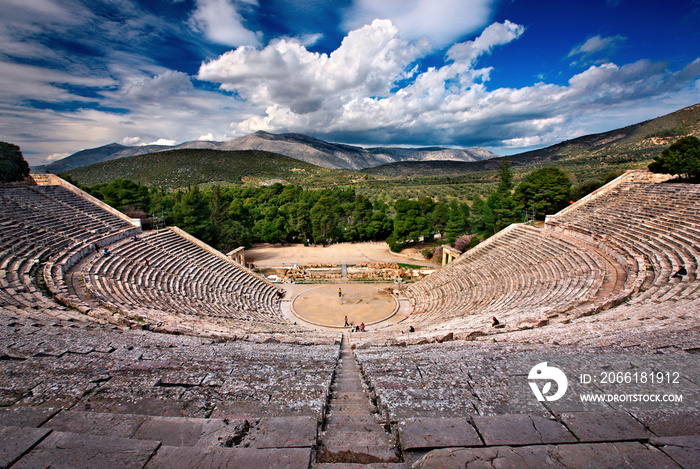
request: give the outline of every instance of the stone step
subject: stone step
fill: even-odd
[[[384,422],[377,418],[377,415],[358,415],[332,414],[327,416],[325,424],[326,424],[326,431],[328,431],[334,427],[342,429],[346,431],[353,432],[365,431],[369,432],[374,431],[378,428],[383,428]]]
[[[159,447],[161,442],[154,441],[90,435],[53,431],[28,453],[20,458],[12,467],[26,469],[42,467],[70,467],[116,469],[142,469]]]
[[[351,391],[347,392],[343,391],[333,392],[332,397],[335,403],[367,402],[368,398],[367,395],[361,391]]]
[[[311,448],[256,449],[250,448],[215,448],[175,447],[163,446],[149,462],[145,469],[175,469],[204,468],[239,468],[292,469],[308,469],[311,458]]]
[[[367,445],[356,444],[350,441],[346,442],[339,442],[332,441],[325,442],[318,448],[318,462],[339,463],[339,462],[365,464],[384,462],[401,462],[396,448],[385,444]]]
[[[357,402],[337,403],[332,400],[328,407],[328,412],[332,414],[361,415],[371,414],[377,412],[377,408],[367,401],[363,402]]]
[[[370,430],[352,431],[348,431],[344,429],[336,427],[332,427],[327,431],[323,433],[322,438],[326,447],[330,447],[339,444],[340,446],[349,444],[353,446],[358,446],[362,447],[366,446],[379,445],[394,446],[392,434],[385,432],[383,428],[376,424]]]
[[[407,463],[377,463],[367,464],[345,463],[316,463],[312,465],[312,469],[408,469]]]
[[[13,426],[2,426],[0,429],[0,468],[10,467],[13,462],[17,461],[27,452],[42,440],[51,430]]]
[[[377,410],[362,387],[361,373],[353,354],[347,350],[347,340],[344,336],[341,346],[341,361],[336,370],[336,375],[331,388],[331,396],[324,424],[324,431],[320,434],[317,455],[318,463],[313,467],[321,467],[327,463],[336,468],[373,467],[368,465],[383,463],[397,463],[402,461],[392,435],[385,431],[384,425],[376,415]],[[397,466],[405,468],[405,464]],[[385,466],[378,465],[377,469]]]
[[[333,393],[338,392],[359,392],[363,391],[362,385],[359,381],[355,382],[356,381],[346,381],[342,382],[336,382],[331,386],[331,390]]]
[[[309,447],[316,446],[317,438],[317,422],[316,418],[308,416],[301,416],[297,417],[278,417],[261,419],[250,431],[248,436],[244,444],[253,448],[282,448]]]
[[[62,411],[46,423],[44,427],[63,432],[99,436],[105,436],[158,441],[167,446],[212,446],[223,445],[228,440],[232,440],[242,436],[249,429],[246,420],[210,419],[182,417],[164,417],[133,414],[125,414],[79,411]]]

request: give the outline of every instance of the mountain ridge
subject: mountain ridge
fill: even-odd
[[[292,133],[274,134],[262,131],[257,132],[225,142],[194,140],[171,146],[158,145],[138,146],[129,146],[113,143],[92,149],[83,150],[53,163],[31,168],[37,172],[47,171],[57,173],[97,163],[133,156],[180,149],[201,149],[227,151],[253,150],[273,152],[328,169],[341,169],[358,170],[400,161],[424,161],[438,160],[461,161],[478,161],[499,156],[483,148],[454,149],[439,147],[410,148],[398,147],[381,147],[365,148],[346,144],[329,142],[302,134]]]
[[[543,148],[506,156],[512,166],[542,165],[554,162],[580,162],[597,160],[601,163],[610,158],[623,159],[632,162],[639,162],[649,160],[658,155],[677,139],[687,135],[700,136],[700,104],[696,104],[656,118],[609,131],[586,135],[565,141]],[[430,161],[390,163],[363,170],[363,172],[373,175],[409,177],[467,173],[496,170],[505,156],[490,159],[473,162]]]

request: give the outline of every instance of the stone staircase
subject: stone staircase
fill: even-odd
[[[348,345],[347,337],[343,336],[338,367],[332,384],[330,401],[322,432],[320,436],[316,462],[313,468],[328,468],[367,467],[375,469],[384,468],[405,468],[393,436],[387,423],[383,422],[376,408],[363,388],[360,370],[354,355]]]

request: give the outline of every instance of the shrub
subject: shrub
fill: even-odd
[[[426,259],[430,259],[432,258],[434,253],[434,249],[427,247],[422,250],[421,253]]]
[[[648,166],[649,170],[656,173],[686,175],[692,178],[696,177],[700,175],[700,139],[693,136],[688,136],[680,139],[662,152],[660,156],[655,157],[653,162]]]
[[[462,252],[465,252],[469,247],[471,239],[471,236],[466,234],[461,236],[456,240],[454,245],[456,249]]]
[[[30,169],[21,152],[19,146],[10,143],[0,142],[0,183],[5,182],[12,182],[21,181],[30,174]]]

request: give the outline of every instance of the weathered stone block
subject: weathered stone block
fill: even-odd
[[[56,408],[12,407],[13,408],[0,408],[0,426],[12,426],[33,427],[37,427],[59,412],[60,409]]]
[[[627,413],[623,412],[580,412],[576,413],[565,413],[561,415],[562,421],[579,440],[584,442],[613,441],[647,439],[653,436],[645,427]]]
[[[476,416],[472,419],[487,446],[505,445],[521,445],[567,443],[577,442],[576,438],[559,422],[537,416],[524,414],[508,414],[510,415]]]
[[[85,469],[142,469],[161,443],[155,441],[148,441],[100,436],[83,435],[74,433],[53,432],[30,452],[14,465],[12,469],[31,469],[39,467],[50,467],[54,469],[73,469],[79,467]]]
[[[308,469],[311,457],[311,448],[261,449],[241,448],[231,449],[227,448],[213,449],[207,449],[191,447],[179,447],[163,446],[149,462],[145,469],[190,469],[195,467],[201,469],[237,469],[241,468],[290,469]]]
[[[63,411],[51,419],[45,426],[56,431],[86,434],[98,436],[106,436],[124,438],[131,438],[142,423],[146,420],[146,416],[129,414],[120,414],[93,412],[73,411]]]
[[[0,468],[5,468],[21,457],[24,453],[28,451],[38,442],[48,434],[51,430],[45,429],[28,428],[9,426],[7,427],[0,427]]]
[[[267,418],[262,419],[257,426],[251,433],[250,446],[254,448],[283,448],[310,447],[316,445],[317,429],[317,421],[314,417],[306,416],[299,417],[289,417]]]
[[[654,438],[649,442],[657,447],[671,458],[682,467],[688,469],[700,467],[700,435],[682,436],[658,438]]]
[[[483,443],[472,426],[466,419],[452,418],[430,418],[425,417],[419,418],[407,419],[397,425],[402,448],[406,450],[421,450],[437,448],[454,447],[483,446]]]

